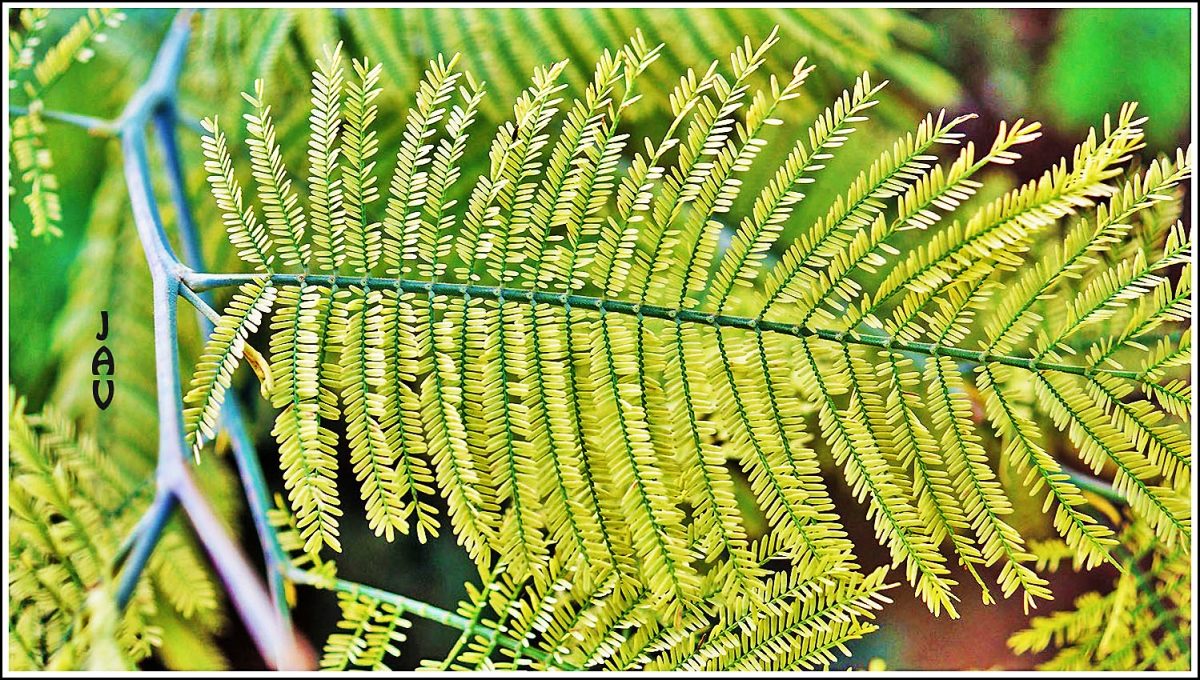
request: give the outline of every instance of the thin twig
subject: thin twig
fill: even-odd
[[[161,535],[163,529],[176,505],[177,500],[174,491],[160,487],[154,500],[137,524],[127,540],[118,552],[116,560],[118,564],[127,549],[129,553],[117,585],[116,601],[118,608],[124,609],[131,600],[137,584]]]
[[[214,325],[219,323],[221,318],[220,314],[213,309],[207,301],[202,298],[185,284],[179,287],[180,294],[198,310],[200,317]],[[203,335],[206,337],[212,333],[212,327],[202,328]],[[203,324],[207,326],[210,324]]]
[[[118,128],[113,122],[82,114],[43,109],[37,114],[46,119],[70,124],[84,129],[95,136],[112,137],[118,133]],[[30,114],[29,108],[15,105],[9,105],[9,114],[18,116]]]

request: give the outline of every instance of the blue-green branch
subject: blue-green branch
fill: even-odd
[[[118,606],[123,609],[130,601],[140,577],[145,568],[167,522],[177,503],[177,498],[171,490],[160,489],[153,502],[140,519],[126,540],[118,550],[114,558],[114,566],[124,565],[117,587],[116,599]]]
[[[223,429],[229,434],[235,461],[246,492],[251,513],[264,555],[271,597],[281,616],[286,631],[292,635],[290,612],[284,590],[284,569],[288,558],[278,542],[267,515],[270,505],[270,497],[255,448],[242,419],[239,399],[232,392],[227,398],[223,414]],[[154,129],[161,148],[168,176],[171,199],[175,206],[184,261],[193,267],[203,268],[203,254],[188,198],[175,131],[179,115],[172,101],[155,112]],[[178,291],[197,309],[202,335],[208,337],[221,317],[212,307],[211,294],[194,292],[183,284]]]
[[[1112,502],[1122,505],[1127,505],[1128,501],[1115,490],[1110,483],[1062,464],[1063,473],[1069,477],[1072,483],[1081,489],[1092,492]]]
[[[271,666],[306,667],[312,664],[308,649],[293,633],[285,614],[273,607],[248,561],[220,522],[195,483],[185,453],[177,330],[180,275],[188,269],[174,255],[155,201],[146,144],[146,126],[152,121],[160,128],[171,124],[179,74],[186,51],[191,11],[179,11],[159,51],[148,79],[134,94],[118,121],[124,159],[124,169],[135,225],[151,271],[154,294],[154,337],[159,428],[159,445],[156,472],[160,499],[150,507],[149,519],[138,523],[146,528],[134,539],[131,556],[123,571],[118,589],[118,605],[127,605],[176,501],[181,502],[209,553],[258,649]],[[160,135],[174,196],[182,224],[194,230],[186,204],[178,150],[171,135]],[[195,239],[185,236],[185,251],[198,256]]]
[[[85,129],[90,133],[99,136],[115,136],[118,131],[118,126],[110,121],[82,114],[43,109],[37,113],[43,118],[73,125]],[[30,112],[29,108],[23,106],[9,105],[9,113],[15,116],[28,115]]]

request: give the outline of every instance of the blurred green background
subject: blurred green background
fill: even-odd
[[[891,82],[880,106],[821,178],[793,225],[821,212],[858,171],[930,110],[980,115],[963,128],[979,144],[988,144],[1000,120],[1042,120],[1044,138],[1021,149],[1026,160],[990,178],[993,194],[1039,175],[1125,101],[1136,100],[1149,120],[1147,158],[1191,143],[1191,9],[1108,8],[845,10],[642,10],[630,8],[572,15],[570,10],[275,10],[210,10],[198,17],[183,80],[181,111],[193,121],[215,113],[232,122],[245,110],[238,93],[266,76],[282,140],[303,132],[307,111],[281,102],[307,101],[308,69],[323,45],[345,39],[351,56],[367,55],[385,62],[380,124],[382,177],[390,173],[386,140],[395,138],[423,62],[439,50],[463,50],[467,68],[487,76],[490,91],[471,157],[483,163],[486,143],[532,67],[556,55],[572,57],[573,94],[586,79],[599,49],[619,47],[622,38],[641,26],[648,40],[672,43],[648,79],[661,94],[639,105],[638,138],[664,126],[662,96],[684,66],[704,67],[711,59],[725,59],[744,32],[759,41],[775,23],[786,38],[773,51],[772,71],[784,74],[801,55],[819,66],[804,98],[787,111],[785,135],[797,135],[862,69]],[[148,324],[147,273],[125,212],[112,209],[112,193],[97,192],[107,174],[120,171],[116,143],[50,121],[47,143],[54,155],[63,207],[62,238],[32,239],[20,181],[14,182],[10,219],[20,240],[10,259],[7,293],[10,315],[8,358],[11,381],[36,410],[51,394],[111,441],[124,436],[110,425],[123,412],[145,416],[153,401],[125,400],[99,420],[80,395],[89,386],[74,384],[90,354],[67,340],[86,304],[80,297],[105,285],[116,323]],[[1003,645],[1008,633],[1024,625],[1024,614],[1005,603],[983,612],[964,604],[964,622],[935,621],[904,587],[891,591],[898,604],[884,612],[883,629],[858,647],[860,668],[872,657],[884,658],[890,669],[1028,668],[1036,659],[1013,657]],[[474,569],[449,537],[423,547],[405,538],[391,545],[371,537],[349,501],[343,532],[348,551],[339,558],[340,573],[451,609]],[[89,63],[71,69],[46,97],[46,108],[113,119],[144,76],[174,10],[134,8]],[[180,134],[210,269],[238,269],[205,191],[197,132],[185,129]],[[333,597],[304,594],[296,612],[317,648],[337,618]],[[271,464],[270,408],[259,400],[252,380],[243,385],[269,474],[278,474]],[[417,623],[407,662],[446,651],[454,632]],[[253,668],[259,662],[233,619],[223,638],[233,666]],[[154,368],[133,358],[149,350],[132,339],[116,353],[118,377]],[[180,328],[186,374],[200,347],[191,320]],[[1055,606],[1063,606],[1087,581],[1059,578]],[[54,11],[50,33],[60,35],[84,10]],[[756,166],[770,169],[791,143],[778,143]],[[305,143],[290,143],[289,165],[297,176]],[[848,526],[861,545],[875,545],[869,526]],[[846,499],[847,522],[863,515]],[[251,555],[257,551],[251,530],[242,522]],[[1101,570],[1088,577],[1101,584],[1112,578]],[[863,550],[864,562],[887,560]],[[236,126],[225,129],[238,147]]]

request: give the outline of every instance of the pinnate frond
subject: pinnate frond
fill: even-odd
[[[125,18],[124,14],[114,8],[90,8],[70,27],[65,35],[39,55],[39,48],[43,45],[50,10],[45,8],[24,8],[14,19],[23,29],[9,31],[7,90],[13,94],[22,94],[28,102],[27,112],[9,117],[9,148],[16,172],[24,183],[26,192],[22,199],[29,209],[33,237],[61,236],[62,209],[52,151],[46,144],[46,130],[43,117],[43,98],[73,64],[89,62],[95,54],[95,45],[107,39],[106,29],[117,28]],[[9,252],[17,247],[14,232],[14,238],[6,241]]]
[[[309,212],[311,223],[312,251],[317,271],[337,271],[344,256],[343,247],[344,213],[342,209],[342,191],[339,170],[340,149],[335,144],[342,125],[341,111],[344,82],[344,70],[341,65],[341,43],[331,51],[326,50],[324,58],[317,61],[317,71],[313,71],[312,108],[309,118],[311,132],[309,146]]]
[[[1054,651],[1056,655],[1038,666],[1042,670],[1180,670],[1188,668],[1191,662],[1190,641],[1191,574],[1187,551],[1179,546],[1169,547],[1155,541],[1153,531],[1143,522],[1134,520],[1121,531],[1122,571],[1110,592],[1091,591],[1077,597],[1073,608],[1033,619],[1030,627],[1013,634],[1007,642],[1016,653]]]
[[[374,101],[382,91],[377,86],[383,64],[376,64],[372,67],[368,60],[353,60],[353,69],[356,77],[347,83],[343,125],[341,129],[342,141],[340,149],[343,161],[342,190],[344,217],[345,258],[352,271],[361,275],[370,272],[379,260],[382,252],[380,223],[368,221],[367,207],[379,198],[374,157],[378,152],[379,144],[376,131],[371,128],[378,114],[378,107]]]
[[[1117,535],[1092,515],[1068,465],[1047,442],[1057,429],[1095,475],[1112,472],[1114,490],[1164,546],[1190,542],[1190,442],[1177,425],[1190,408],[1183,368],[1190,360],[1190,245],[1186,230],[1150,213],[1173,203],[1191,170],[1190,151],[1120,181],[1121,167],[1142,144],[1141,120],[1129,105],[1038,180],[972,209],[984,167],[1015,163],[1019,147],[1040,137],[1037,123],[1003,124],[986,152],[967,141],[943,164],[941,150],[961,143],[968,115],[931,114],[886,150],[810,223],[791,224],[806,185],[864,120],[880,90],[865,74],[818,118],[757,196],[742,196],[742,183],[811,71],[805,60],[753,87],[778,34],[743,42],[729,62],[683,74],[669,98],[673,118],[659,138],[633,143],[621,129],[643,70],[659,56],[640,36],[599,60],[590,85],[575,101],[562,102],[564,62],[538,70],[492,139],[487,170],[467,179],[461,166],[484,89],[452,59],[432,59],[406,117],[385,209],[377,209],[375,120],[380,66],[358,61],[343,104],[337,51],[327,54],[314,75],[309,212],[296,211],[271,160],[266,104],[255,97],[260,182],[275,185],[267,231],[241,201],[223,139],[211,124],[205,143],[219,207],[245,260],[263,270],[274,247],[287,264],[317,262],[317,272],[267,274],[281,301],[272,327],[273,401],[298,542],[314,563],[322,546],[338,547],[333,419],[342,419],[370,530],[388,539],[413,529],[421,541],[438,533],[434,494],[446,498],[450,526],[485,578],[459,610],[471,624],[440,668],[785,669],[824,667],[848,641],[871,631],[888,571],[861,573],[818,460],[826,450],[891,557],[931,612],[955,615],[961,591],[946,562],[956,559],[993,601],[980,568],[999,564],[999,592],[1031,606],[1051,593],[1038,571],[1040,548],[1021,535],[992,454],[1013,468],[1083,567],[1114,560]],[[330,642],[328,667],[379,664],[399,616],[376,601],[345,597],[345,634]],[[215,423],[216,368],[192,388]],[[248,326],[245,300],[222,320],[225,335]],[[301,223],[312,225],[311,257],[302,251]],[[924,242],[903,255],[899,247],[919,231]],[[751,531],[749,503],[766,533]],[[1113,630],[1105,646],[1123,658]]]
[[[232,384],[233,373],[242,358],[247,337],[257,330],[264,314],[269,314],[277,292],[266,277],[242,285],[229,304],[228,310],[214,329],[196,366],[188,393],[184,397],[184,403],[188,405],[184,412],[185,440],[198,460],[205,439],[211,440],[216,437],[217,420],[225,394]]]
[[[299,289],[285,288],[278,293],[271,346],[271,370],[273,381],[272,405],[283,409],[277,416],[272,433],[279,443],[280,461],[285,487],[298,515],[298,530],[304,540],[306,553],[317,554],[323,545],[339,548],[337,516],[341,514],[335,486],[337,467],[335,434],[321,423],[339,417],[336,400],[329,386],[337,383],[337,369],[327,361],[333,292],[323,287],[306,286]]]
[[[805,195],[799,190],[804,185],[815,181],[809,174],[824,168],[823,161],[833,157],[831,150],[841,147],[856,130],[852,124],[868,120],[864,113],[879,102],[873,98],[887,82],[872,86],[868,74],[864,73],[856,81],[852,94],[848,89],[828,108],[822,113],[808,130],[806,148],[805,136],[801,136],[784,163],[755,200],[752,216],[743,220],[729,250],[721,260],[720,266],[713,278],[714,286],[709,299],[717,299],[717,311],[723,311],[734,285],[751,286],[757,276],[763,257],[780,236],[784,223]]]
[[[250,137],[247,141],[249,148],[253,175],[259,188],[258,199],[263,207],[266,226],[272,236],[282,264],[295,267],[309,261],[309,245],[305,240],[306,220],[283,164],[269,105],[264,104],[264,82],[260,79],[255,81],[255,91],[253,96],[243,93],[243,97],[256,109],[254,113],[244,115]]]
[[[13,118],[11,124],[12,141],[10,149],[15,161],[15,168],[28,188],[28,192],[23,199],[29,210],[33,226],[31,234],[35,237],[61,235],[59,224],[62,218],[61,202],[57,193],[58,180],[52,169],[53,165],[50,152],[45,146],[44,137],[46,130],[41,114],[40,102],[35,102],[28,114]]]
[[[411,622],[401,616],[394,606],[365,595],[343,592],[338,592],[338,598],[342,616],[337,627],[348,632],[331,634],[325,644],[320,664],[322,670],[333,671],[360,670],[386,671],[389,667],[384,663],[388,656],[399,657],[398,645],[406,639],[405,629],[411,626]]]
[[[428,200],[429,174],[423,167],[431,163],[434,146],[427,141],[437,133],[437,126],[447,114],[445,104],[449,101],[461,74],[454,70],[459,57],[455,55],[448,62],[440,59],[429,63],[429,69],[416,94],[417,107],[409,110],[395,170],[389,188],[390,192],[383,227],[392,236],[384,242],[384,257],[394,272],[409,274],[417,261],[434,259],[434,253],[427,242],[422,244],[420,237],[422,209]],[[398,253],[394,246],[398,244],[403,246]]]
[[[205,167],[213,194],[232,243],[242,259],[270,272],[275,257],[271,252],[273,245],[269,233],[259,222],[252,207],[244,207],[242,189],[235,176],[225,136],[219,129],[218,118],[204,119],[201,124],[209,135],[202,138],[202,147],[206,158]]]

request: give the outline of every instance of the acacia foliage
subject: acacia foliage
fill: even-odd
[[[468,628],[441,668],[511,665],[709,668],[804,668],[827,663],[840,642],[870,631],[869,615],[883,600],[885,570],[818,578],[828,563],[805,563],[779,517],[790,512],[812,531],[841,529],[813,459],[831,451],[881,524],[880,534],[935,604],[958,584],[934,578],[946,543],[971,569],[1002,556],[1001,585],[1039,594],[1022,538],[1005,523],[1013,489],[997,485],[1010,462],[1052,513],[1063,542],[1028,545],[1040,573],[1048,550],[1090,566],[1112,556],[1132,573],[1138,561],[1110,551],[1113,538],[1154,557],[1147,576],[1120,580],[1112,596],[1080,600],[1077,613],[1037,622],[1018,645],[1067,647],[1054,665],[1186,666],[1187,601],[1169,597],[1185,581],[1190,518],[1180,510],[1190,472],[1190,442],[1178,426],[1191,407],[1181,369],[1190,359],[1190,239],[1174,220],[1176,188],[1190,172],[1190,151],[1119,179],[1111,171],[1140,146],[1140,123],[1128,111],[1049,182],[988,217],[961,206],[979,186],[969,178],[988,163],[1008,163],[1037,130],[1017,122],[978,162],[970,146],[948,168],[913,153],[929,141],[954,143],[962,120],[931,119],[858,178],[815,226],[790,213],[831,151],[845,143],[879,90],[867,81],[838,100],[845,123],[818,120],[762,193],[739,182],[774,162],[740,100],[716,92],[778,68],[779,60],[734,66],[734,85],[706,73],[672,137],[642,154],[642,186],[631,185],[627,131],[638,109],[671,107],[670,88],[638,71],[653,96],[631,109],[628,51],[609,62],[611,81],[582,100],[585,121],[559,133],[562,64],[538,74],[534,98],[548,122],[524,142],[521,170],[476,173],[464,151],[475,110],[504,110],[451,63],[423,86],[415,140],[411,121],[390,187],[382,188],[374,109],[380,69],[357,63],[346,94],[336,56],[326,56],[312,109],[293,107],[313,128],[308,185],[289,183],[261,84],[254,89],[247,129],[258,198],[227,212],[244,255],[270,278],[247,285],[227,311],[190,396],[193,443],[215,434],[220,401],[238,361],[249,358],[282,416],[276,424],[289,486],[306,485],[294,507],[330,506],[325,521],[281,534],[321,586],[339,588],[347,634],[329,638],[325,667],[379,667],[402,639],[408,611],[385,594],[347,588],[317,549],[336,548],[342,494],[330,480],[339,463],[336,418],[358,426],[349,438],[372,526],[389,539],[414,527],[423,540],[439,529],[434,492],[478,509],[476,556],[485,582],[459,608]],[[10,621],[29,663],[67,665],[118,640],[125,653],[147,654],[164,622],[175,644],[184,625],[204,643],[216,625],[209,583],[175,530],[165,534],[154,576],[192,585],[153,604],[141,589],[120,633],[101,587],[78,595],[99,580],[144,485],[113,509],[95,498],[129,494],[134,474],[119,473],[56,413],[26,417],[19,405],[10,418],[23,443],[17,471],[28,492],[18,529],[22,621]],[[642,582],[653,550],[617,512],[591,511],[571,493],[590,483],[562,462],[607,463],[591,430],[639,408],[644,422],[619,429],[640,444],[631,479],[668,519],[661,534],[685,537],[672,557],[699,578],[695,597],[680,605]],[[14,119],[14,155],[30,184],[35,233],[55,233],[56,185],[41,141],[40,94],[121,17],[91,9],[44,64],[32,67],[37,38],[14,40],[30,111]],[[442,408],[447,450],[487,466],[512,465],[509,483],[462,465],[451,487],[433,462],[426,414],[442,392],[423,388],[438,361],[462,376],[499,377],[506,445],[497,450],[481,420],[497,413],[456,403]],[[1092,520],[1068,468],[1074,448],[1139,507],[1119,537]],[[638,354],[621,372],[594,359],[595,328],[623,330]],[[260,72],[294,25],[280,12],[245,51]],[[136,425],[155,414],[141,408],[141,418],[121,419],[113,450],[122,463],[152,429]],[[606,369],[614,374],[611,406],[599,415],[563,414],[560,398],[590,407]],[[247,338],[271,311],[273,367],[264,368]],[[449,156],[439,208],[425,192],[434,146]],[[786,86],[763,106],[784,111],[812,70],[798,64]],[[924,256],[895,259],[901,231],[933,235]],[[622,571],[613,552],[587,556],[611,530],[628,543]],[[478,339],[436,350],[438,323]],[[231,200],[240,193],[225,151],[212,149]],[[631,213],[603,185],[618,179],[636,195]],[[85,274],[80,301],[118,291]],[[539,422],[565,451],[546,463]],[[476,213],[456,209],[449,196],[479,194]],[[130,402],[153,392],[143,363]],[[1010,268],[1037,259],[1030,272],[992,274],[993,258]],[[523,123],[514,119],[500,157],[515,149]],[[594,330],[577,341],[557,313]],[[1002,297],[1001,314],[976,321],[977,310]],[[574,574],[596,562],[603,568],[598,585]],[[504,320],[529,306],[524,326],[508,332]],[[357,284],[364,296],[346,303],[333,291]],[[483,305],[471,324],[446,310]],[[773,414],[778,437],[754,417],[761,407]],[[759,508],[736,502],[742,484],[749,484]],[[1054,223],[1068,233],[1060,251],[1047,235]],[[531,172],[549,169],[558,177],[532,187]],[[41,31],[33,9],[20,15],[26,30]],[[1066,452],[1047,432],[1071,430]],[[323,26],[305,19],[296,28],[306,37]],[[544,506],[515,510],[517,493]],[[1130,610],[1134,583],[1149,599]],[[803,549],[834,541],[802,535]],[[424,311],[410,307],[422,295],[434,301]],[[917,529],[902,500],[928,525]],[[754,525],[761,513],[771,528],[765,536]],[[460,221],[476,218],[461,240]]]
[[[487,602],[519,642],[508,663],[737,668],[805,667],[829,661],[829,650],[865,632],[884,585],[881,572],[862,573],[820,471],[817,448],[828,451],[897,567],[933,613],[956,615],[959,586],[951,579],[943,547],[974,576],[986,600],[995,599],[979,568],[999,565],[995,587],[1029,606],[1051,595],[1025,539],[1009,520],[1013,502],[985,448],[992,437],[1001,440],[1000,465],[1015,467],[1064,540],[1088,565],[1111,559],[1114,532],[1091,516],[1057,453],[1058,430],[1092,472],[1113,474],[1113,486],[1165,546],[1190,544],[1190,440],[1181,427],[1188,390],[1177,369],[1190,361],[1190,239],[1180,222],[1162,217],[1191,171],[1191,148],[1128,175],[1121,168],[1142,145],[1142,120],[1129,104],[1039,179],[980,205],[970,205],[983,167],[1010,164],[1039,135],[1037,123],[1004,123],[985,151],[956,131],[971,116],[930,115],[868,164],[834,203],[792,242],[780,242],[781,228],[834,151],[848,142],[881,91],[865,73],[812,124],[757,196],[742,196],[740,186],[812,70],[803,59],[787,74],[760,74],[775,33],[757,45],[746,39],[723,68],[687,72],[670,96],[674,119],[661,139],[634,140],[619,127],[642,74],[659,53],[639,38],[600,59],[585,95],[569,103],[560,98],[563,62],[538,69],[491,142],[488,172],[468,179],[468,200],[451,200],[484,89],[450,58],[431,61],[396,143],[396,170],[386,188],[375,172],[382,144],[375,134],[381,65],[328,51],[313,74],[307,183],[294,184],[283,162],[261,82],[245,115],[257,202],[244,195],[218,119],[204,121],[208,176],[232,242],[255,275],[194,279],[205,286],[242,282],[193,379],[187,427],[209,436],[246,336],[271,314],[270,392],[288,499],[304,552],[340,551],[336,420],[344,420],[349,458],[371,529],[384,538],[413,531],[423,540],[443,529],[431,496],[445,498],[451,528],[491,585],[463,606],[478,620]],[[734,491],[743,476],[769,529],[753,538]],[[460,648],[489,664],[500,638],[468,639]],[[892,243],[910,229],[929,232],[921,245],[903,254]],[[384,609],[346,602],[356,621],[375,621]],[[710,643],[729,619],[743,622],[717,650]],[[959,146],[951,161],[936,152]]]

